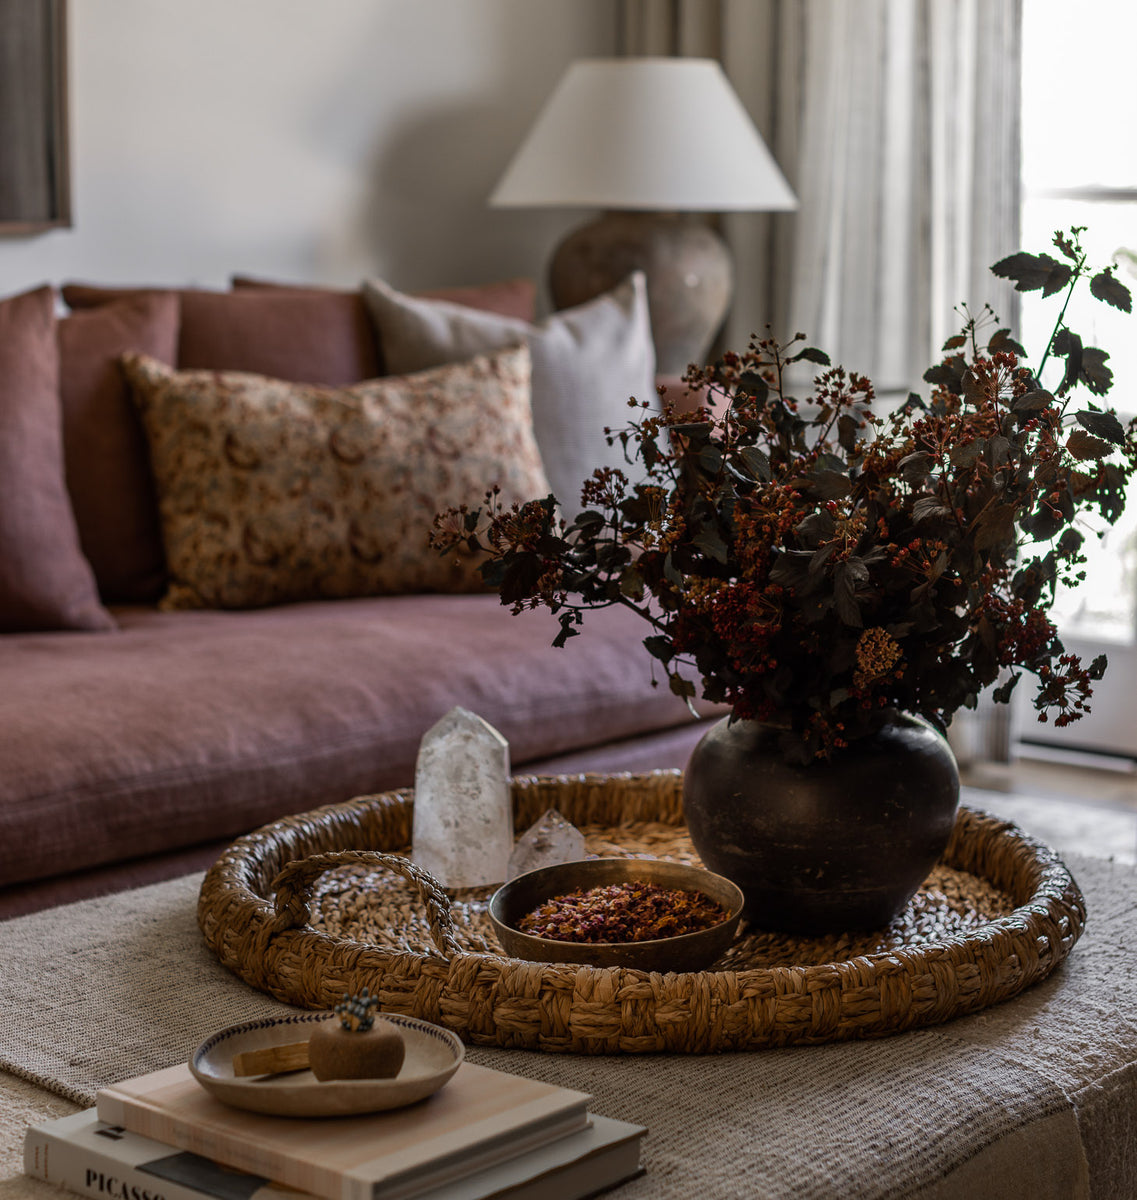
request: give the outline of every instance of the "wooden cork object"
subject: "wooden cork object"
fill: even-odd
[[[275,1074],[310,1068],[318,1081],[349,1079],[383,1079],[397,1077],[405,1057],[405,1046],[402,1034],[394,1023],[374,1015],[376,1001],[365,988],[360,994],[352,996],[345,994],[341,1003],[335,1006],[336,1015],[316,1027],[308,1041],[293,1043],[237,1054],[232,1061],[234,1075],[240,1077]]]

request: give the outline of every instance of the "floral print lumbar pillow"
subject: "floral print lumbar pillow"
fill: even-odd
[[[162,531],[171,581],[162,608],[243,608],[293,601],[429,591],[471,591],[483,588],[473,555],[440,556],[427,541],[433,517],[442,507],[479,503],[488,486],[498,485],[505,503],[547,493],[548,487],[532,429],[529,350],[522,345],[446,366],[339,388],[291,383],[242,372],[178,371],[140,354],[121,359],[146,431],[159,499]]]

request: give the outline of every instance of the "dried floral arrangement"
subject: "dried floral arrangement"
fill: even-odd
[[[679,696],[729,704],[735,717],[777,724],[788,761],[821,759],[878,728],[891,710],[919,714],[941,727],[996,681],[995,700],[1006,701],[1024,672],[1036,677],[1038,719],[1063,725],[1084,714],[1105,658],[1086,664],[1067,653],[1047,612],[1058,580],[1076,584],[1084,561],[1079,517],[1095,511],[1111,524],[1124,510],[1126,484],[1137,463],[1137,433],[1101,401],[1113,384],[1106,351],[1085,344],[1064,321],[1071,294],[1085,280],[1096,299],[1128,313],[1132,298],[1111,267],[1091,269],[1076,228],[1053,239],[1057,255],[1016,253],[991,268],[1019,289],[1057,297],[1061,310],[1037,367],[990,310],[963,313],[963,328],[924,377],[931,393],[877,415],[871,381],[837,366],[799,335],[784,343],[768,337],[684,378],[703,403],[693,411],[632,401],[640,415],[608,438],[623,445],[629,470],[599,469],[582,487],[583,512],[566,524],[552,495],[503,510],[491,491],[483,508],[450,510],[436,518],[432,539],[439,551],[484,553],[483,577],[516,612],[545,605],[560,617],[559,646],[578,633],[585,610],[619,603],[639,613],[652,628],[644,643]],[[823,368],[803,401],[788,395],[787,368],[802,361]],[[1047,391],[1041,382],[1048,363],[1061,367],[1061,379]]]

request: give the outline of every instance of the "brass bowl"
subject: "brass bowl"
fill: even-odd
[[[690,972],[708,969],[732,944],[743,907],[744,895],[733,882],[702,868],[661,860],[626,858],[597,858],[555,865],[523,874],[499,887],[489,903],[489,918],[506,953],[511,957],[531,961],[628,968],[658,972]],[[632,881],[653,883],[665,888],[701,892],[722,907],[729,914],[723,921],[705,930],[664,938],[628,943],[579,943],[540,937],[520,931],[516,926],[526,915],[551,898],[577,890]]]

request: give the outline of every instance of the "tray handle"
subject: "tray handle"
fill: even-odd
[[[374,851],[339,851],[315,855],[288,863],[273,881],[276,916],[271,928],[273,934],[308,924],[310,914],[309,907],[314,883],[324,871],[343,866],[381,866],[393,870],[411,883],[416,889],[425,906],[431,937],[441,954],[448,959],[463,953],[463,948],[455,934],[449,898],[436,878],[404,856]]]

